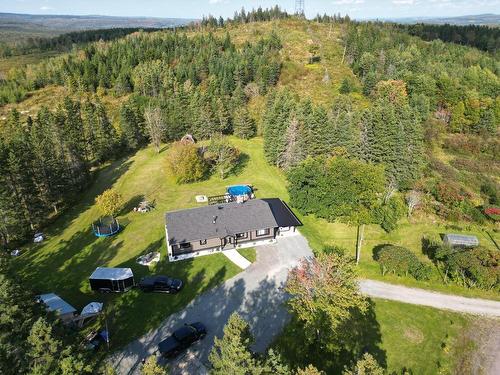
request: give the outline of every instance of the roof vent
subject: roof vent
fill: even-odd
[[[212,223],[215,224],[217,219],[217,216],[213,216],[213,220]]]

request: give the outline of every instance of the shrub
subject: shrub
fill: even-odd
[[[420,261],[412,251],[404,247],[392,245],[383,245],[378,249],[376,251],[375,258],[381,266],[382,274],[385,275],[388,271],[400,276],[408,276],[408,273],[418,280],[424,280],[430,277],[431,270],[430,266]]]
[[[453,248],[446,246],[441,246],[436,252],[435,257],[446,276],[460,285],[471,287],[477,287],[485,289],[500,289],[500,255],[498,251],[494,251],[481,247],[477,247],[473,249]]]
[[[122,196],[114,189],[109,189],[105,191],[95,199],[95,203],[99,210],[103,216],[115,217],[119,212],[122,208],[124,204]]]
[[[500,221],[500,208],[495,206],[490,206],[492,207],[488,207],[484,210],[484,214],[488,216],[490,218],[495,221]]]
[[[399,196],[394,196],[388,200],[388,202],[379,207],[374,210],[374,214],[376,222],[387,232],[391,232],[397,228],[398,221],[405,215],[407,211],[404,203]]]
[[[197,181],[204,178],[208,170],[208,165],[201,155],[197,147],[192,144],[184,144],[177,142],[172,145],[166,160],[168,169],[169,169],[175,178],[177,183],[187,183]]]
[[[489,204],[495,205],[499,203],[500,201],[499,197],[498,196],[498,189],[495,183],[491,181],[488,181],[482,184],[480,189],[482,194],[486,195]]]
[[[344,256],[344,255],[349,252],[344,248],[340,246],[334,245],[328,245],[323,247],[323,253],[324,253],[328,255],[335,254],[340,256]]]

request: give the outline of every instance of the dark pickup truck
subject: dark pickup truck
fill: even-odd
[[[186,324],[182,327],[178,329],[169,337],[159,343],[158,350],[161,355],[168,358],[174,357],[197,341],[204,338],[207,332],[205,326],[199,322],[190,324]]]
[[[184,283],[181,280],[172,278],[165,276],[149,276],[141,279],[139,283],[139,287],[142,291],[147,292],[155,292],[172,293],[176,293],[180,291]]]

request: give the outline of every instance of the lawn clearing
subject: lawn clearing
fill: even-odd
[[[436,374],[443,368],[449,369],[453,367],[455,358],[461,355],[460,351],[467,349],[457,345],[457,336],[468,327],[471,319],[467,316],[420,306],[416,306],[397,302],[375,299],[371,309],[361,325],[351,324],[352,334],[361,337],[360,351],[366,350],[376,357],[379,362],[386,368],[388,373],[400,373],[403,368],[410,370],[414,374]],[[285,329],[274,345],[288,363],[295,367],[299,366],[303,367],[311,362],[326,373],[339,373],[344,365],[354,362],[358,359],[353,357],[352,348],[348,348],[337,361],[322,350],[313,349],[308,353],[304,351],[304,343],[301,338],[300,327],[291,322]]]
[[[164,170],[164,160],[167,150],[157,155],[151,148],[143,149],[131,158],[118,161],[98,172],[95,182],[81,197],[80,201],[44,231],[49,239],[39,245],[30,245],[25,253],[14,262],[15,269],[38,293],[55,292],[78,309],[92,301],[102,301],[106,304],[112,347],[118,348],[155,327],[170,314],[182,308],[197,295],[242,271],[221,254],[201,257],[188,261],[169,263],[166,258],[164,215],[165,211],[197,206],[194,197],[199,194],[216,195],[224,193],[226,186],[239,183],[250,183],[257,187],[256,193],[258,197],[285,195],[284,177],[277,169],[267,165],[262,156],[262,143],[260,139],[245,141],[233,139],[234,144],[244,153],[244,164],[237,173],[224,181],[215,176],[206,181],[185,185],[176,185]],[[97,266],[132,267],[137,282],[143,276],[149,274],[165,274],[183,279],[186,287],[177,295],[145,294],[135,290],[122,294],[104,295],[92,292],[87,279]],[[92,234],[91,223],[99,217],[97,208],[93,206],[95,197],[112,186],[117,189],[128,204],[118,219],[124,229],[114,237],[98,238]],[[135,260],[140,255],[152,251],[160,251],[163,259],[154,267],[148,268],[137,264]],[[150,201],[156,201],[156,209],[149,213],[133,213],[132,209],[141,200],[143,195]],[[255,259],[255,251],[249,248],[244,253],[250,260]]]
[[[228,185],[249,183],[255,187],[257,197],[279,197],[287,201],[286,180],[283,172],[267,164],[262,152],[262,139],[258,138],[246,141],[231,137],[231,141],[243,154],[242,163],[234,174],[223,180],[215,176],[205,181],[177,186],[165,170],[164,161],[168,146],[159,155],[151,148],[143,149],[130,158],[117,161],[98,172],[94,183],[81,197],[79,201],[44,231],[49,238],[41,245],[30,245],[23,254],[13,262],[16,270],[38,293],[55,292],[79,309],[91,301],[105,301],[108,312],[108,322],[112,337],[112,348],[119,348],[157,325],[170,314],[182,308],[198,294],[240,272],[238,268],[222,255],[214,255],[196,258],[190,261],[168,263],[165,254],[164,212],[171,210],[196,207],[195,196],[200,194],[207,195],[218,195],[224,193]],[[371,248],[377,243],[394,242],[407,246],[423,258],[419,244],[421,236],[429,231],[435,234],[443,230],[440,226],[430,223],[416,224],[403,224],[400,229],[389,235],[374,226],[367,229],[360,270],[362,276],[453,293],[498,298],[490,293],[453,286],[446,286],[437,281],[424,283],[396,277],[382,277],[377,264],[371,259]],[[181,278],[187,282],[184,290],[177,296],[143,294],[136,290],[123,294],[103,295],[91,292],[87,279],[97,266],[132,267],[137,280],[147,274],[165,274]],[[117,236],[97,239],[91,232],[91,223],[100,216],[93,205],[95,197],[113,185],[128,203],[118,219],[124,228]],[[353,251],[356,237],[355,228],[310,217],[300,217],[305,225],[301,230],[314,249],[321,249],[323,244],[339,244]],[[152,251],[161,251],[162,259],[158,265],[149,269],[134,262],[139,255]],[[131,211],[143,197],[150,201],[156,201],[156,210],[143,214]]]
[[[237,250],[238,252],[239,253],[250,262],[253,263],[256,261],[256,250],[253,248],[248,248],[244,249],[239,249]]]

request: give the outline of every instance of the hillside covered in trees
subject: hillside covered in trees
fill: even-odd
[[[209,16],[196,25],[178,30],[139,31],[117,30],[94,42],[100,31],[74,34],[76,43],[84,43],[66,53],[23,68],[13,68],[0,83],[0,247],[9,251],[31,240],[34,233],[45,229],[73,206],[105,167],[117,165],[139,153],[146,170],[145,151],[160,156],[165,143],[172,145],[165,163],[169,168],[182,167],[175,156],[186,155],[198,164],[196,173],[182,171],[176,177],[176,184],[206,179],[208,165],[199,166],[203,149],[213,162],[212,173],[223,179],[229,170],[249,156],[227,143],[227,134],[242,151],[262,156],[245,178],[258,169],[276,171],[278,190],[289,195],[291,205],[303,216],[312,215],[328,223],[377,224],[386,232],[394,231],[405,215],[415,220],[446,225],[490,225],[494,218],[487,213],[499,205],[500,143],[498,135],[500,118],[500,67],[498,57],[491,49],[447,43],[392,24],[352,22],[347,16],[319,16],[313,21],[291,16],[276,7],[269,10],[241,11],[230,20]],[[48,336],[48,324],[39,308],[29,303],[24,314],[14,311],[2,312],[11,319],[26,319],[27,325],[0,340],[0,356],[4,362],[14,361],[12,372],[35,368],[41,335],[55,347],[40,368],[56,373],[87,372],[86,358],[75,354],[72,347],[58,357],[55,353],[72,334],[59,329]],[[478,251],[473,270],[463,270],[462,259],[439,249],[434,259],[455,272],[450,277],[498,291],[498,260],[489,250]],[[17,304],[32,298],[31,293],[17,297],[12,269],[5,263],[4,295]],[[413,259],[412,277],[427,280],[431,271],[429,264]],[[6,354],[18,334],[29,357]],[[323,253],[331,252],[349,267],[354,267],[341,248],[324,248]],[[204,144],[183,146],[177,141],[189,133]],[[481,28],[481,40],[495,39],[496,31]],[[331,350],[328,366],[335,366],[333,358],[341,352],[340,345]],[[61,49],[73,42],[72,38],[60,37]],[[472,274],[467,281],[459,278],[460,272]],[[379,256],[387,265],[388,249]],[[155,178],[164,179],[156,163]],[[487,283],[476,282],[487,273]],[[407,255],[402,247],[393,253]],[[152,143],[152,150],[141,150]]]
[[[237,13],[233,20],[217,20],[209,16],[197,27],[180,31],[137,32],[115,41],[90,43],[80,50],[20,69],[14,69],[0,85],[0,102],[4,104],[21,100],[30,92],[43,92],[45,87],[62,87],[70,95],[56,105],[42,106],[37,113],[26,118],[13,109],[1,126],[2,174],[9,183],[2,186],[3,242],[26,238],[27,233],[41,227],[48,217],[57,213],[72,193],[84,188],[93,167],[142,146],[156,138],[162,141],[173,141],[190,132],[201,140],[216,133],[253,135],[257,126],[264,139],[264,152],[269,162],[287,171],[309,157],[340,155],[384,166],[388,187],[402,192],[417,189],[433,197],[444,215],[480,219],[477,196],[494,202],[497,193],[498,147],[497,128],[500,116],[498,61],[493,55],[471,48],[436,41],[426,42],[389,24],[351,22],[348,18],[319,16],[312,22],[294,19],[277,9]],[[442,187],[443,180],[466,207],[451,207]],[[473,162],[466,157],[471,148],[480,148],[473,169],[465,167]],[[443,149],[461,156],[445,161],[439,156]],[[106,108],[107,97],[118,101],[120,108]],[[473,183],[464,182],[471,173],[477,176]],[[304,48],[298,44],[304,36],[309,47]],[[297,31],[286,35],[281,25]],[[301,85],[300,74],[308,81],[307,87]]]

